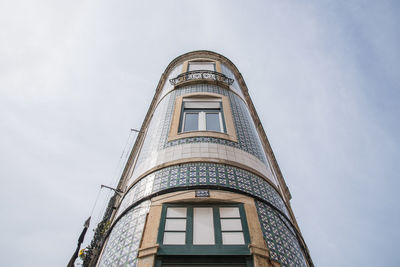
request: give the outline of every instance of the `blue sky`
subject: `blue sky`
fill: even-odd
[[[399,185],[399,98],[400,94],[399,5],[397,1],[96,1],[29,1],[0,1],[0,165],[2,189],[0,208],[2,215],[0,249],[4,266],[65,266],[74,249],[84,221],[90,213],[101,184],[115,184],[127,153],[124,147],[132,144],[134,135],[129,137],[129,129],[140,127],[162,72],[173,58],[188,51],[203,49],[215,51],[231,59],[241,71],[292,195],[292,206],[316,266],[400,266],[400,258],[397,248],[400,232],[398,228],[400,215],[398,191]],[[108,194],[104,190],[94,211],[94,219],[99,217]]]

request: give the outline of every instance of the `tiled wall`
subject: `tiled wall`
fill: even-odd
[[[273,187],[263,179],[249,172],[228,165],[208,163],[188,163],[164,168],[145,177],[135,184],[125,196],[118,209],[116,219],[129,207],[134,207],[123,215],[112,230],[106,247],[99,266],[134,266],[137,252],[137,240],[141,238],[144,220],[141,216],[148,210],[148,200],[136,207],[135,203],[152,194],[171,188],[189,189],[193,186],[205,186],[219,190],[234,189],[257,197],[263,201],[257,200],[256,205],[265,241],[270,251],[271,259],[280,262],[282,266],[307,266],[294,230],[290,224],[288,212],[281,197]],[[280,213],[273,209],[270,205],[277,209]]]
[[[150,206],[150,201],[146,201],[132,209],[116,223],[110,234],[102,255],[99,261],[98,267],[123,266],[135,267],[137,264],[137,255],[144,227],[146,216]]]
[[[169,92],[174,89],[174,85],[173,85],[168,81],[171,79],[176,77],[180,74],[182,73],[183,64],[178,64],[172,69],[168,75],[168,77],[165,81],[160,97],[160,99]]]
[[[277,183],[271,171],[253,122],[246,105],[242,99],[230,91],[214,85],[202,84],[196,84],[177,89],[171,92],[160,101],[154,113],[147,131],[146,136],[137,161],[136,166],[130,178],[129,184],[146,171],[151,168],[166,161],[172,160],[169,156],[165,157],[164,155],[178,154],[190,145],[196,150],[196,144],[208,144],[212,151],[216,149],[219,154],[228,156],[236,161],[237,157],[240,164],[242,158],[246,158],[250,167],[264,165],[264,167],[257,169],[270,178],[273,183]],[[197,137],[183,138],[168,142],[168,137],[176,98],[182,95],[197,92],[206,92],[215,93],[228,96],[230,103],[238,142],[233,142],[228,140],[212,137]],[[210,156],[205,154],[206,157]]]
[[[270,178],[271,181],[276,185],[278,184],[271,172],[271,170],[262,162],[252,155],[248,153],[236,148],[213,143],[205,143],[194,143],[182,144],[165,148],[161,150],[157,153],[153,153],[151,158],[137,165],[137,173],[141,173],[149,169],[154,166],[158,166],[163,163],[170,161],[198,158],[202,158],[208,160],[226,160],[235,162],[242,164],[259,172]],[[126,184],[128,188],[134,181],[135,177],[131,177]]]
[[[182,187],[186,189],[191,186],[197,186],[206,185],[211,187],[215,186],[216,189],[231,188],[247,193],[260,198],[271,204],[289,217],[286,207],[282,199],[276,190],[265,180],[245,170],[227,165],[210,163],[187,163],[164,168],[149,175],[143,178],[136,184],[130,190],[122,201],[116,215],[118,216],[128,207],[144,197],[149,195],[166,189]]]
[[[232,91],[214,85],[202,84],[189,85],[175,90],[168,80],[180,74],[182,70],[182,63],[171,71],[162,91],[157,107],[152,117],[134,170],[127,185],[137,182],[125,195],[119,207],[115,218],[119,218],[123,212],[127,212],[115,224],[109,236],[98,266],[136,266],[139,243],[143,232],[146,215],[149,209],[150,201],[138,202],[151,195],[169,189],[174,188],[183,190],[202,186],[213,189],[226,190],[233,189],[257,197],[256,205],[265,241],[269,249],[271,259],[279,262],[283,266],[307,266],[294,230],[291,225],[288,212],[283,200],[274,187],[262,178],[252,173],[239,168],[224,164],[199,162],[176,165],[157,170],[136,182],[137,177],[152,168],[167,162],[181,159],[198,158],[219,159],[232,161],[243,164],[265,175],[276,185],[279,185],[272,173],[253,122],[247,107],[242,99],[243,95],[236,79],[230,70],[225,65],[220,66],[222,73],[236,81],[230,87]],[[176,98],[182,95],[196,92],[208,92],[228,96],[231,107],[238,142],[212,137],[194,137],[179,139],[168,142],[168,137]]]
[[[160,119],[166,124],[169,125],[172,117],[173,107],[175,103],[175,99],[179,96],[190,93],[205,92],[214,93],[228,96],[230,103],[236,131],[238,139],[238,143],[222,139],[209,137],[200,141],[201,142],[206,142],[217,143],[234,147],[236,147],[256,156],[261,161],[266,162],[265,155],[259,138],[247,107],[243,100],[233,93],[216,85],[202,84],[196,84],[177,89],[170,93],[171,97],[169,99],[168,107],[172,107],[167,110],[168,114],[165,120]],[[160,146],[166,147],[184,143],[195,142],[200,142],[194,138],[186,138],[175,140],[171,142],[167,142],[169,128],[168,126],[168,132],[163,135],[164,140],[161,141]]]
[[[181,74],[183,69],[183,65],[182,63],[177,65],[170,71],[163,87],[160,99],[165,95],[171,91],[172,91],[174,87],[169,81],[169,80],[174,78]],[[222,74],[223,74],[229,78],[233,79],[234,81],[230,88],[232,90],[242,97],[243,98],[244,97],[239,85],[237,81],[237,77],[235,77],[232,71],[225,65],[221,63],[221,70]]]
[[[267,204],[260,201],[256,201],[256,205],[264,236],[264,238],[268,246],[271,259],[278,262],[285,267],[307,267],[307,265],[303,254],[296,236],[295,231],[286,218],[274,210],[269,206]]]
[[[237,93],[242,97],[243,97],[243,94],[237,81],[237,79],[229,68],[223,64],[221,64],[221,72],[226,76],[234,80],[234,82],[230,87],[231,89]]]

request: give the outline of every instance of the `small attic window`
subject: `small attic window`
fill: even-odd
[[[215,62],[198,61],[188,62],[188,71],[196,71],[201,70],[212,71],[216,71],[216,69]]]

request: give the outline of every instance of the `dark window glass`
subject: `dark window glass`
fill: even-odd
[[[194,256],[163,256],[162,261],[161,267],[170,267],[174,266],[185,267],[215,267],[243,267],[252,266],[251,261],[246,262],[246,258],[242,256],[227,256],[220,255],[216,256],[208,256],[204,257]]]

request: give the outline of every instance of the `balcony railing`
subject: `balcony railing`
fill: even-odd
[[[221,82],[227,85],[232,85],[234,81],[233,79],[229,78],[223,74],[218,72],[205,70],[198,70],[194,71],[190,71],[179,75],[175,78],[169,80],[172,85],[178,85],[185,82],[197,80],[207,80],[212,81]]]

